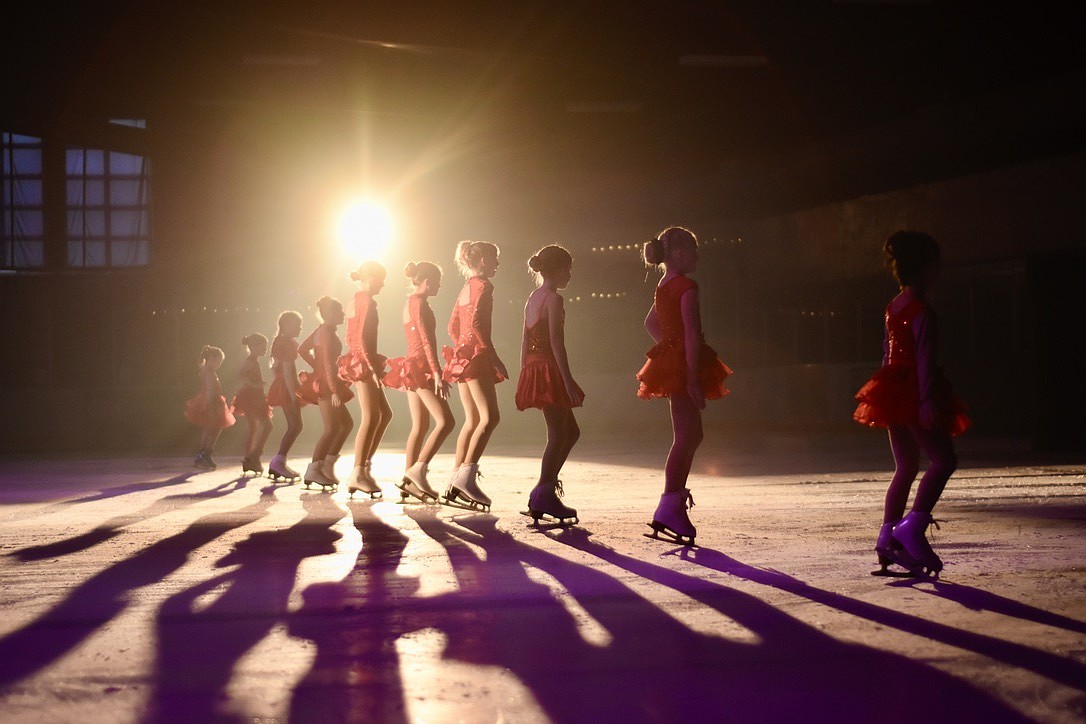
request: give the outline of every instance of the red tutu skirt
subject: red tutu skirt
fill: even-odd
[[[261,389],[253,387],[243,387],[235,396],[231,404],[231,409],[235,415],[248,415],[252,417],[272,417],[272,410],[267,398]]]
[[[647,361],[637,374],[639,385],[637,395],[644,399],[666,397],[686,391],[686,366],[683,342],[666,340],[655,345],[646,353]],[[700,388],[706,400],[719,399],[729,393],[723,382],[733,371],[718,358],[716,352],[703,342],[700,349],[698,364],[698,380]]]
[[[404,391],[413,391],[423,388],[432,388],[434,377],[426,360],[419,357],[404,356],[388,359],[389,371],[383,378],[383,383],[388,387]]]
[[[235,424],[236,419],[227,406],[225,397],[220,395],[218,399],[221,403],[209,405],[205,394],[201,393],[186,401],[184,408],[185,418],[191,423],[203,428],[217,427],[226,428]]]
[[[566,390],[555,361],[546,354],[528,353],[521,370],[515,395],[516,408],[522,411],[529,408],[562,407],[568,408],[579,407],[582,403],[573,403]],[[584,397],[583,390],[574,383],[577,390]]]
[[[507,379],[499,370],[494,361],[497,355],[489,348],[480,348],[470,345],[461,345],[455,348],[444,346],[442,350],[446,365],[443,371],[443,379],[450,383],[458,383],[476,379],[490,379],[497,383]]]
[[[267,402],[270,407],[285,407],[297,400],[291,396],[285,382],[285,378],[281,375],[276,375],[269,387],[267,395]]]
[[[385,373],[386,362],[387,358],[382,355],[371,355],[379,369],[375,370],[371,369],[363,353],[351,351],[341,356],[338,360],[338,372],[340,377],[350,383],[371,381],[376,371],[377,377],[382,377]]]
[[[898,365],[882,366],[854,397],[859,403],[853,415],[855,421],[871,427],[886,428],[890,426],[919,427],[919,385],[915,365]],[[959,435],[971,426],[964,403],[954,394],[949,382],[941,373],[936,373],[934,402],[937,412],[937,426],[955,436]]]
[[[344,403],[354,398],[354,394],[349,385],[344,380],[339,379],[334,383],[335,389],[329,389],[321,376],[317,374],[303,371],[299,373],[299,386],[296,392],[296,397],[301,404],[319,404],[320,399],[330,399],[334,391],[338,395],[340,400]]]

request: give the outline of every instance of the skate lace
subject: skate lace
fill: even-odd
[[[692,493],[689,491],[687,491],[686,499],[686,507],[688,510],[694,508],[695,504]]]
[[[937,530],[941,530],[938,520],[933,517],[930,522],[930,526],[928,529],[928,535],[933,542],[936,538],[932,529]]]
[[[560,498],[564,497],[563,485],[561,480],[556,480],[555,489],[556,494]]]

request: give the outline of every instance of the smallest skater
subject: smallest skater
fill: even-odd
[[[263,334],[254,333],[242,338],[242,344],[247,347],[249,353],[241,367],[239,375],[242,385],[232,401],[232,409],[235,415],[244,415],[247,421],[248,431],[246,451],[242,461],[243,474],[252,473],[263,476],[264,468],[260,459],[272,428],[271,421],[272,411],[265,393],[259,359],[268,351],[268,339]]]
[[[647,353],[647,360],[637,375],[639,382],[638,396],[644,399],[669,397],[673,430],[673,442],[666,461],[664,490],[650,526],[654,532],[645,536],[656,538],[660,536],[687,545],[694,545],[696,530],[686,511],[693,506],[693,498],[686,486],[694,455],[703,439],[701,412],[707,400],[718,399],[729,393],[723,382],[732,372],[705,342],[701,326],[697,283],[687,276],[695,271],[698,258],[697,239],[691,231],[681,227],[670,227],[645,244],[642,252],[645,263],[662,268],[664,273],[655,290],[654,302],[645,320],[645,328],[656,343]]]
[[[934,238],[924,232],[900,231],[889,237],[883,247],[886,262],[901,290],[886,307],[883,365],[855,395],[858,404],[853,417],[860,424],[887,429],[896,469],[885,496],[883,523],[875,546],[881,568],[872,575],[938,575],[944,565],[927,542],[925,532],[932,520],[933,510],[958,463],[952,439],[971,425],[963,407],[938,365],[936,316],[926,300],[940,269],[940,250]],[[918,471],[921,449],[931,462],[919,485],[911,511],[904,515],[909,493]],[[906,574],[891,572],[889,564],[897,564],[906,569]]]
[[[577,510],[562,503],[563,488],[558,476],[581,433],[572,409],[583,405],[584,393],[574,380],[570,371],[565,344],[563,298],[558,292],[567,287],[572,275],[572,257],[564,247],[551,245],[543,248],[530,258],[528,266],[536,278],[538,286],[529,296],[524,308],[524,327],[521,354],[521,369],[515,396],[516,407],[521,411],[534,407],[542,410],[547,428],[547,443],[542,457],[540,479],[529,495],[527,515],[537,523],[546,515],[561,525],[577,524]]]
[[[214,346],[206,345],[201,352],[199,371],[201,385],[199,393],[185,403],[184,412],[186,419],[203,430],[199,450],[194,459],[194,466],[208,470],[214,470],[217,466],[212,457],[213,449],[223,429],[232,426],[235,422],[235,418],[228,407],[222,391],[220,381],[217,373],[225,358],[223,350]]]

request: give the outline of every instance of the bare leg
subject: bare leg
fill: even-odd
[[[543,412],[547,426],[547,444],[542,457],[540,482],[552,482],[557,480],[561,470],[580,434],[572,409],[552,406],[544,408]]]
[[[315,446],[312,458],[313,462],[322,462],[331,449],[334,440],[338,432],[337,428],[338,424],[334,411],[336,409],[332,404],[331,400],[321,398],[318,403],[321,415],[323,430]]]
[[[957,467],[957,458],[951,436],[944,431],[916,429],[912,431],[917,442],[929,459],[930,463],[919,484],[916,497],[914,501],[913,509],[930,514],[938,501],[949,479]]]
[[[457,439],[454,469],[466,462],[471,441],[479,424],[480,414],[467,383],[457,383],[457,387],[465,414],[465,419]]]
[[[897,523],[903,516],[910,490],[919,468],[919,447],[913,433],[906,427],[890,426],[889,431],[890,444],[895,463],[895,473],[886,492],[883,523]]]
[[[290,450],[303,428],[300,406],[295,402],[283,406],[282,409],[287,422],[287,427],[282,438],[279,449],[279,455],[286,458]]]
[[[355,383],[361,414],[359,426],[355,439],[354,453],[356,466],[360,466],[371,459],[392,417],[392,412],[382,389],[374,380]]]
[[[496,428],[500,420],[494,380],[486,379],[477,379],[467,382],[467,386],[474,401],[478,416],[478,422],[470,440],[465,455],[464,462],[477,464],[483,454],[493,432]]]
[[[371,460],[375,454],[392,419],[393,413],[382,386],[374,386],[377,399],[376,409],[378,414],[364,453],[366,460]]]
[[[405,446],[405,469],[409,469],[419,460],[419,456],[425,437],[430,425],[430,414],[416,391],[407,391],[408,404],[412,423]]]
[[[701,412],[690,397],[684,393],[678,393],[671,396],[670,405],[673,427],[673,444],[669,452],[665,467],[665,493],[681,491],[686,488],[688,478],[694,455],[703,440]]]
[[[257,435],[251,456],[254,460],[260,458],[263,454],[268,439],[272,431],[272,424],[270,419],[266,416],[259,417]]]
[[[448,402],[429,389],[420,389],[412,396],[422,404],[428,413],[427,419],[433,418],[435,425],[416,457],[416,461],[430,463],[435,455],[454,428],[454,419]]]
[[[339,454],[353,427],[353,419],[346,404],[341,404],[339,407],[332,407],[334,419],[334,436],[330,441],[326,455],[337,455]]]
[[[205,427],[201,439],[201,450],[207,451],[210,454],[213,450],[218,439],[223,429],[220,427]]]

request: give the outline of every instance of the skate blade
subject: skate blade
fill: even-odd
[[[489,503],[482,503],[471,498],[458,488],[451,488],[445,495],[442,502],[444,504],[463,509],[489,513],[491,506]]]
[[[408,490],[405,482],[396,486],[400,491],[400,498],[399,502],[402,504],[408,504],[414,502],[409,499],[413,499],[427,505],[437,504],[441,503],[440,496],[436,494],[432,495],[425,493],[417,494]]]
[[[354,496],[356,492],[363,496],[368,496],[370,500],[375,500],[383,498],[383,491],[367,491],[356,488],[349,488],[349,497],[353,500]]]
[[[579,518],[575,516],[560,518],[544,512],[528,510],[529,511],[520,511],[521,515],[531,518],[535,527],[544,528],[566,528],[574,526],[579,523]]]
[[[870,572],[870,575],[878,577],[905,578],[912,578],[921,577],[921,574],[915,573],[908,570],[901,571],[893,570],[884,567]]]
[[[684,535],[676,532],[659,523],[651,522],[647,524],[654,532],[642,534],[647,538],[666,541],[679,544],[688,547],[697,548],[695,541],[695,536]]]

